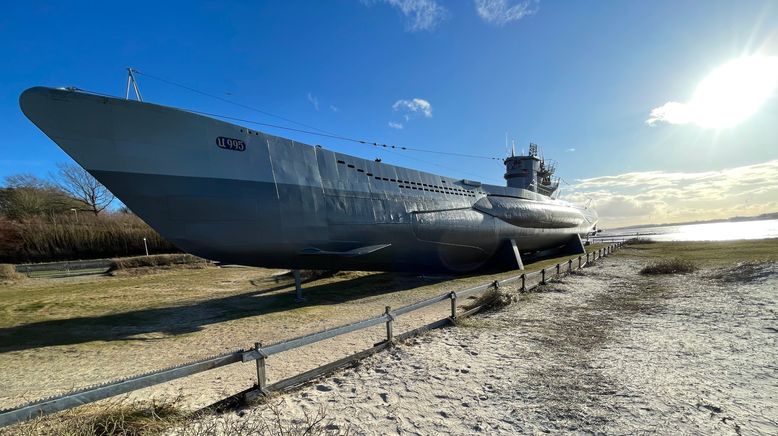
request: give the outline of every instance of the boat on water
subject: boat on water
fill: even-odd
[[[52,140],[161,235],[186,252],[225,263],[277,268],[467,273],[486,268],[523,268],[522,255],[553,249],[583,250],[581,238],[596,229],[596,210],[553,198],[559,186],[552,177],[555,169],[540,158],[533,146],[527,154],[505,158],[507,186],[490,185],[473,180],[449,177],[347,155],[173,107],[61,88],[33,87],[20,94],[20,106],[25,115]]]

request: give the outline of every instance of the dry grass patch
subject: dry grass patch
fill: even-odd
[[[140,256],[112,259],[108,272],[112,275],[133,273],[134,272],[147,272],[154,269],[167,269],[183,267],[190,268],[206,268],[209,264],[207,260],[188,254],[163,254],[161,255]]]
[[[516,301],[517,297],[513,294],[499,288],[490,288],[473,301],[462,306],[466,310],[471,310],[477,307],[481,307],[482,310],[497,309],[507,306]]]
[[[22,279],[24,276],[16,272],[15,266],[12,264],[0,264],[0,282],[7,281],[14,281]]]
[[[646,266],[640,270],[640,274],[645,275],[678,274],[692,273],[698,269],[695,263],[689,260],[678,258],[674,258],[670,259],[664,259],[656,261]]]
[[[52,415],[39,418],[0,430],[0,434],[5,435],[35,436],[42,435],[103,436],[114,435],[129,436],[159,434],[172,427],[184,423],[187,416],[175,402],[164,403],[155,401],[130,403],[122,401],[110,401],[105,403],[90,405]]]

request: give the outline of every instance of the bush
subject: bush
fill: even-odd
[[[0,281],[11,280],[17,280],[24,277],[22,275],[17,273],[14,265],[10,264],[0,264]]]
[[[652,244],[656,242],[656,241],[650,239],[638,237],[634,237],[624,242],[624,245],[635,245]]]
[[[679,258],[675,258],[671,259],[666,259],[660,260],[648,265],[641,269],[640,274],[645,275],[676,274],[680,274],[691,273],[697,270],[697,266],[691,261]]]
[[[111,259],[111,265],[109,268],[109,272],[132,269],[154,267],[168,267],[184,265],[205,265],[206,260],[190,254],[165,254],[161,255],[140,256],[115,259]]]

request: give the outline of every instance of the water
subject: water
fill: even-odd
[[[643,238],[658,241],[712,241],[745,240],[778,238],[778,219],[766,220],[695,224],[653,227],[652,226],[626,229],[605,230],[597,236],[605,239],[637,236]]]

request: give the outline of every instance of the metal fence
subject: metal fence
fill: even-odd
[[[77,275],[92,272],[105,272],[111,267],[111,259],[96,259],[94,260],[85,260],[24,264],[19,264],[15,266],[16,272],[31,277],[37,277],[49,275]]]
[[[602,257],[607,256],[623,245],[623,242],[616,242],[595,251],[537,271],[518,275],[465,289],[446,293],[394,310],[387,306],[380,316],[267,345],[258,342],[252,349],[235,351],[180,365],[90,387],[54,397],[43,399],[11,409],[0,411],[0,428],[40,416],[64,410],[177,379],[240,362],[256,361],[257,375],[257,384],[238,395],[249,399],[275,391],[287,390],[389,347],[397,340],[401,340],[425,331],[452,323],[457,319],[476,313],[482,307],[476,307],[461,313],[457,313],[457,303],[460,299],[469,297],[493,288],[499,288],[511,284],[519,284],[519,291],[524,292],[583,267]],[[273,355],[381,324],[386,324],[386,340],[369,349],[287,379],[268,385],[264,360]],[[410,331],[394,336],[393,323],[397,317],[446,301],[450,302],[450,316]]]

